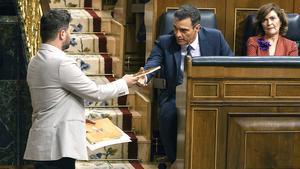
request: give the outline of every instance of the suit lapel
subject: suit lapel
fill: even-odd
[[[175,45],[171,45],[175,47],[172,48],[174,55],[176,67],[176,69],[180,68],[181,62],[181,48],[180,47],[176,42],[175,40]]]
[[[206,35],[204,33],[204,28],[201,27],[200,32],[199,30],[198,37],[199,41],[200,49],[201,56],[208,56],[207,51],[209,51],[208,49],[209,47],[208,42],[206,38]]]
[[[181,67],[180,69],[181,65],[181,61],[182,59],[181,52],[181,48],[176,42],[176,46],[174,46],[173,51],[174,49],[174,54],[175,62],[174,69],[173,73],[175,73],[176,70],[176,76],[173,78],[175,78],[173,83],[176,87],[176,85],[178,81],[178,80],[182,78]]]

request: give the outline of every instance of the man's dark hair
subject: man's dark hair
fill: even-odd
[[[68,29],[70,21],[71,21],[71,16],[68,12],[67,10],[51,9],[42,16],[40,24],[40,33],[42,41],[43,44],[49,40],[51,40],[55,39],[57,34],[60,29]]]
[[[192,26],[194,26],[198,24],[200,24],[200,22],[201,18],[200,13],[198,9],[190,5],[182,5],[179,9],[175,11],[174,17],[178,19],[178,20],[182,20],[187,18],[191,18],[192,24]]]

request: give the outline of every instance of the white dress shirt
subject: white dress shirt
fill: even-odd
[[[186,57],[187,53],[187,47],[190,45],[192,47],[190,52],[191,52],[192,59],[194,57],[201,56],[200,50],[200,46],[198,38],[198,35],[196,35],[196,37],[194,41],[190,44],[182,46],[181,47],[181,56],[185,56],[183,57],[181,57],[181,64],[180,68],[183,72],[184,70],[184,57]]]

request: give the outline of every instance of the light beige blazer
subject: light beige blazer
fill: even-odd
[[[111,83],[103,85],[97,85],[86,76],[79,68],[75,60],[66,56],[64,52],[54,46],[43,43],[36,56],[31,59],[28,68],[27,80],[30,90],[33,110],[32,117],[32,125],[28,137],[24,159],[33,160],[56,160],[64,157],[68,157],[80,160],[88,160],[86,144],[85,117],[83,99],[95,101],[103,100],[128,94],[128,88],[126,83],[122,78]]]

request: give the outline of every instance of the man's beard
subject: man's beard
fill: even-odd
[[[69,48],[70,44],[70,38],[67,38],[63,45],[62,44],[62,49],[63,51]]]

